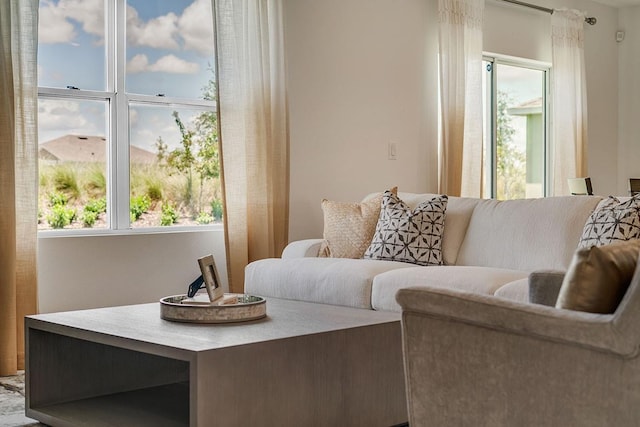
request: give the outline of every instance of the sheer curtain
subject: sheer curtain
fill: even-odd
[[[37,40],[38,0],[0,1],[0,4],[0,238],[0,376],[12,374],[19,369],[24,369],[24,316],[37,312],[37,291],[36,256],[37,234]]]
[[[551,15],[553,76],[551,91],[553,105],[552,106],[553,176],[552,195],[569,195],[568,178],[582,177],[587,176],[586,146],[587,142],[587,104],[584,53],[584,24],[585,14],[576,10],[559,9]]]
[[[285,77],[282,0],[213,0],[216,18],[223,184],[225,211],[224,219],[230,292],[242,292],[244,285],[244,268],[247,263],[257,259],[280,256],[288,238],[289,185],[288,118]]]
[[[482,197],[483,158],[482,105],[482,51],[484,0],[439,0],[439,54],[441,121],[440,151],[439,162],[439,192],[455,196]]]

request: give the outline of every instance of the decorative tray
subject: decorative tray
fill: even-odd
[[[266,300],[262,297],[244,294],[225,294],[225,296],[234,296],[238,298],[236,303],[220,305],[213,303],[195,300],[183,294],[165,297],[160,300],[160,315],[162,319],[172,321],[196,323],[225,323],[247,321],[260,319],[266,317]]]

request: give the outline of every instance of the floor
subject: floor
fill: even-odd
[[[19,372],[17,376],[0,377],[0,427],[44,427],[45,425],[26,417],[24,414],[25,409],[24,390],[24,372]]]
[[[0,427],[46,427],[46,425],[29,418],[24,415],[24,372],[19,372],[17,376],[0,377]],[[409,423],[399,425],[393,427],[408,427]]]

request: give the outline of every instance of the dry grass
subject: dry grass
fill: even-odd
[[[187,185],[188,181],[187,177],[181,174],[170,174],[167,169],[156,164],[132,165],[130,177],[131,198],[138,196],[147,196],[150,202],[148,210],[140,216],[138,220],[131,224],[134,228],[160,226],[161,208],[163,202],[170,202],[175,208],[178,217],[173,226],[200,224],[197,220],[200,212],[211,214],[213,201],[221,197],[221,192],[219,179],[208,180],[201,184],[197,177],[193,179],[190,192]],[[106,166],[102,163],[77,163],[45,164],[41,163],[39,183],[39,230],[53,229],[50,223],[54,210],[53,206],[56,199],[66,199],[66,207],[75,212],[75,219],[64,229],[75,229],[87,227],[83,222],[83,212],[88,203],[107,196]],[[107,228],[106,213],[100,213],[92,227],[97,228]]]

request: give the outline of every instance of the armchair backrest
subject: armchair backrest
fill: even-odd
[[[618,332],[622,338],[630,342],[636,349],[636,355],[640,349],[640,259],[639,259],[633,276],[628,288],[624,296],[613,315],[613,320],[614,330]]]

